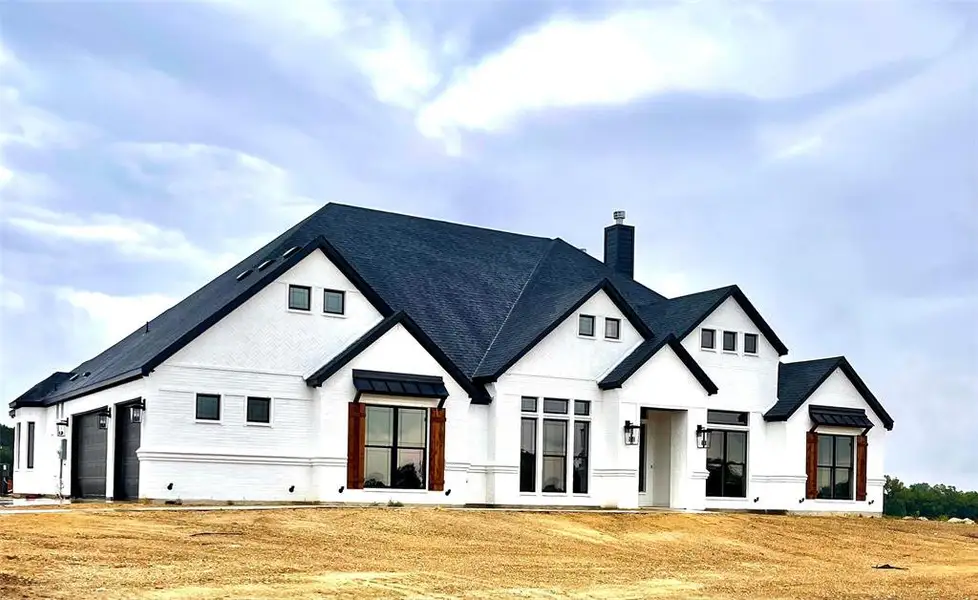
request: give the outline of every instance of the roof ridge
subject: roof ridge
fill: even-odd
[[[478,373],[485,359],[508,322],[524,293],[545,260],[553,251],[559,238],[553,238],[546,251],[540,257],[521,288],[517,296],[486,349],[482,357],[470,376],[473,376]]]
[[[552,241],[555,239],[545,236],[533,235],[493,228],[422,216],[393,211],[334,202],[330,202],[325,207],[331,205],[362,211],[378,213],[409,219],[425,221],[427,222],[479,230],[519,237],[529,238],[539,240],[547,240]]]
[[[719,287],[681,295],[666,299],[670,301],[681,299],[703,294],[714,293],[723,291],[727,291],[734,288],[739,288],[738,284],[728,284],[730,285],[721,286]]]
[[[822,361],[832,361],[847,360],[844,355],[833,356],[820,358],[802,360],[789,362],[784,362],[780,364],[784,365],[796,365],[805,364]]]

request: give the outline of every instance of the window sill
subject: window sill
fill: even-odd
[[[430,492],[430,490],[424,489],[412,489],[390,488],[382,488],[372,487],[370,488],[362,488],[361,491],[371,493],[383,493],[387,494],[394,493],[421,494],[426,494]]]
[[[714,353],[715,353],[718,351],[714,348],[709,348],[701,347],[700,350],[703,351]]]
[[[863,503],[868,501],[859,501],[852,499],[823,499],[818,498],[810,500],[813,502],[818,503],[843,504],[841,503]]]
[[[728,497],[722,496],[720,497],[706,496],[707,501],[732,502],[743,502],[747,501],[747,497]]]
[[[597,337],[593,335],[589,336],[578,333],[577,336],[579,339],[583,339],[587,340],[596,341]]]
[[[604,340],[610,342],[620,343],[622,342],[621,338],[611,338],[605,337]]]
[[[759,357],[758,353],[749,353],[745,351],[743,355],[744,356],[746,357],[757,358]]]
[[[337,318],[345,318],[348,316],[344,313],[335,313],[323,312],[322,315],[326,317]]]
[[[722,354],[728,355],[732,355],[739,356],[739,353],[736,351],[724,350],[723,349]]]
[[[198,419],[195,419],[194,423],[200,424],[204,424],[221,425],[223,424],[221,420]]]
[[[294,309],[291,308],[287,309],[288,314],[289,313],[296,314],[301,314],[308,315],[312,314],[310,310]]]
[[[247,422],[243,426],[250,427],[258,427],[271,428],[272,424],[270,423],[252,422]]]

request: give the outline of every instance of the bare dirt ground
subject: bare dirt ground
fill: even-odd
[[[788,517],[733,514],[669,514],[547,513],[370,508],[324,508],[263,511],[179,512],[104,512],[81,510],[57,514],[0,515],[0,598],[195,598],[512,598],[807,598],[978,598],[978,527],[944,523],[832,517]],[[871,567],[885,562],[907,570],[878,570]]]

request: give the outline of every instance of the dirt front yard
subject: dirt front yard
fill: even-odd
[[[178,512],[104,512],[80,509],[68,513],[0,515],[0,598],[443,598],[460,597],[477,598],[978,598],[978,526],[859,518],[787,517],[732,514],[675,514],[541,513],[392,508],[319,508],[262,511]],[[907,570],[878,570],[871,567],[885,562]]]

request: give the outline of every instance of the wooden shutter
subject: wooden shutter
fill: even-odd
[[[856,501],[865,501],[867,496],[867,455],[868,441],[867,436],[863,435],[856,438]]]
[[[818,435],[814,432],[808,431],[806,441],[806,472],[807,476],[806,487],[806,499],[813,499],[817,498],[818,487],[817,486],[817,468],[818,446]]]
[[[352,401],[349,405],[348,420],[348,453],[347,476],[347,488],[354,489],[362,489],[364,485],[366,411],[366,405]]]
[[[444,491],[445,461],[445,435],[446,413],[444,408],[433,408],[430,412],[430,438],[429,461],[429,491]]]

